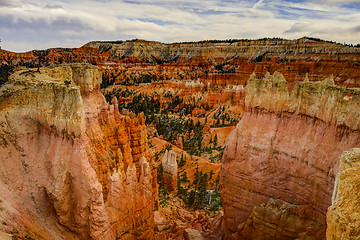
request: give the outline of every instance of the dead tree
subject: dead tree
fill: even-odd
[[[41,73],[40,72],[40,68],[41,64],[45,62],[46,60],[46,58],[50,51],[48,50],[34,50],[33,53],[36,57],[37,56],[38,59],[38,63],[37,72]]]
[[[46,58],[50,51],[48,50],[33,50],[33,54],[37,57],[38,62],[37,66],[37,70],[36,71],[32,70],[25,71],[21,73],[20,74],[20,75],[25,74],[26,77],[28,74],[32,74],[30,75],[34,76],[34,73],[39,72],[37,73],[41,73],[40,70],[41,65],[46,61]]]

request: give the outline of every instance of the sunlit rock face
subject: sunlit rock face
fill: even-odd
[[[274,237],[270,239],[321,239],[325,238],[327,208],[331,205],[331,199],[334,186],[335,176],[339,168],[339,158],[343,151],[360,145],[360,89],[346,89],[335,86],[332,78],[317,83],[309,82],[307,78],[302,82],[295,86],[291,93],[288,92],[287,83],[281,74],[276,73],[273,75],[267,74],[261,79],[256,79],[255,75],[250,76],[246,89],[247,93],[245,102],[247,111],[235,129],[229,137],[222,161],[221,177],[222,195],[224,206],[224,233],[226,239],[267,239],[268,235]],[[291,235],[283,235],[284,226],[298,218],[297,222],[302,223],[307,228],[297,227],[290,229]],[[280,222],[276,220],[278,215],[276,211],[294,212],[293,216],[288,212],[280,215],[294,218],[288,221],[282,218]],[[279,204],[268,203],[271,198],[282,202]],[[278,230],[279,234],[273,235],[273,227]],[[256,231],[262,231],[262,235],[256,235]],[[267,222],[274,224],[270,228]],[[289,236],[284,238],[279,236]]]
[[[326,239],[332,240],[339,239],[358,239],[360,235],[360,174],[360,148],[355,148],[348,151],[346,151],[341,155],[340,162],[340,169],[336,176],[336,178],[332,200],[332,204],[329,208],[327,214],[327,224]]]
[[[37,239],[151,239],[154,235],[153,229],[154,223],[153,213],[157,194],[156,173],[153,157],[148,147],[146,130],[143,117],[119,114],[116,98],[109,105],[99,90],[101,76],[96,67],[86,64],[71,64],[41,69],[41,74],[28,75],[17,72],[12,76],[10,81],[0,89],[0,161],[3,166],[0,171],[0,197],[5,206],[1,216],[7,224],[16,230],[19,237],[27,235]]]

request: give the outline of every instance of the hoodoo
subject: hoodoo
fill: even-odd
[[[163,178],[164,184],[170,192],[176,192],[177,188],[177,183],[178,167],[176,159],[176,154],[175,152],[170,150],[169,152],[167,149],[162,159],[163,173]]]
[[[0,172],[0,191],[1,205],[5,206],[0,214],[8,229],[7,233],[23,238],[32,239],[149,239],[154,237],[153,226],[153,212],[157,195],[156,170],[147,142],[147,135],[143,117],[119,114],[116,98],[110,106],[99,91],[101,76],[96,67],[86,64],[72,64],[45,68],[33,76],[15,72],[7,84],[0,89],[0,161],[2,166]]]
[[[276,72],[272,75],[267,74],[261,79],[256,79],[255,75],[250,76],[246,89],[247,93],[245,102],[247,111],[235,129],[229,137],[222,161],[221,177],[222,195],[224,206],[224,233],[226,239],[325,239],[327,210],[331,203],[336,173],[338,172],[340,155],[346,150],[360,146],[360,89],[348,89],[335,86],[331,77],[321,82],[309,82],[307,78],[296,85],[289,95],[287,83],[282,75]]]

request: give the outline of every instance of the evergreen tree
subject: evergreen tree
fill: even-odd
[[[216,133],[213,140],[213,148],[216,148],[218,144],[218,137]]]
[[[7,82],[10,74],[11,73],[13,72],[13,68],[14,68],[11,64],[5,63],[1,63],[1,60],[0,62],[0,86]]]
[[[186,162],[186,159],[185,159],[183,154],[181,154],[181,156],[178,166],[180,168],[184,166],[185,166]]]
[[[163,167],[162,163],[158,165],[157,170],[157,182],[159,186],[162,186],[163,176]]]
[[[191,190],[189,194],[188,203],[188,205],[192,206],[193,205],[195,201],[196,191],[195,190]]]
[[[209,176],[209,180],[211,180],[213,175],[214,175],[214,171],[212,170],[211,169]]]

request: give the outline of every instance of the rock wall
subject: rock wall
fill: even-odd
[[[327,214],[327,224],[326,239],[330,240],[341,239],[358,239],[360,235],[360,213],[359,209],[360,203],[360,179],[359,175],[360,167],[360,148],[355,148],[343,153],[340,160],[340,169],[336,176],[334,191],[332,198],[332,204],[329,208]]]
[[[19,237],[30,236],[34,239],[152,239],[154,235],[153,228],[154,224],[153,215],[157,193],[156,170],[153,157],[147,144],[147,136],[143,117],[127,116],[119,113],[116,98],[110,106],[98,89],[102,78],[96,67],[84,64],[73,64],[41,69],[42,74],[36,73],[34,77],[30,75],[15,73],[9,82],[0,89],[0,161],[3,166],[0,171],[0,199],[8,205],[0,215],[13,230],[1,229],[5,233],[11,233]]]
[[[303,232],[292,232],[293,236],[287,239],[296,239],[295,235],[310,239],[324,239],[326,226],[325,218],[327,209],[331,204],[331,198],[336,174],[339,168],[338,159],[343,151],[360,145],[360,89],[348,89],[335,86],[333,79],[329,78],[321,82],[309,82],[307,78],[296,86],[289,95],[287,83],[281,74],[277,73],[273,75],[267,74],[261,79],[256,79],[255,75],[251,76],[246,87],[247,93],[245,102],[247,111],[235,129],[229,137],[222,161],[221,178],[221,188],[224,207],[224,233],[226,239],[252,239],[247,234],[251,232],[248,227],[250,221],[255,221],[252,215],[263,204],[267,203],[271,199],[278,199],[288,204],[295,205],[297,209],[302,209],[294,215],[299,216],[307,213],[303,222],[310,222],[314,223]],[[263,232],[263,238],[259,236],[255,239],[267,239],[272,233]],[[284,233],[279,233],[271,239],[283,239]]]
[[[199,79],[205,83],[209,83],[213,86],[243,85],[253,71],[260,77],[268,72],[280,71],[290,83],[301,81],[308,72],[311,80],[321,81],[325,76],[334,74],[336,83],[346,86],[359,87],[358,59],[360,52],[358,48],[322,41],[317,41],[307,37],[293,40],[277,39],[249,40],[242,40],[227,42],[205,41],[199,42],[164,44],[157,42],[140,40],[114,43],[108,42],[89,42],[85,47],[98,49],[98,53],[111,53],[111,57],[107,61],[125,64],[132,67],[133,71],[132,75],[139,72],[150,73],[160,79]],[[130,72],[127,70],[122,73],[122,80]]]
[[[164,80],[177,79],[181,80],[198,79],[202,82],[209,83],[213,86],[242,85],[246,82],[252,72],[260,76],[268,72],[280,71],[291,84],[301,81],[307,72],[311,80],[318,81],[332,74],[337,85],[356,87],[360,86],[359,78],[360,74],[358,70],[359,65],[358,61],[360,52],[359,48],[304,37],[299,39],[292,40],[278,39],[247,40],[217,41],[210,41],[164,44],[159,42],[139,40],[108,42],[91,42],[79,48],[67,49],[51,49],[47,58],[50,63],[88,62],[100,66],[103,71],[108,73],[118,81],[129,80],[147,75],[153,79]],[[27,64],[34,65],[36,58],[32,52],[22,53],[14,53],[0,50],[0,56],[12,59],[14,64]]]

